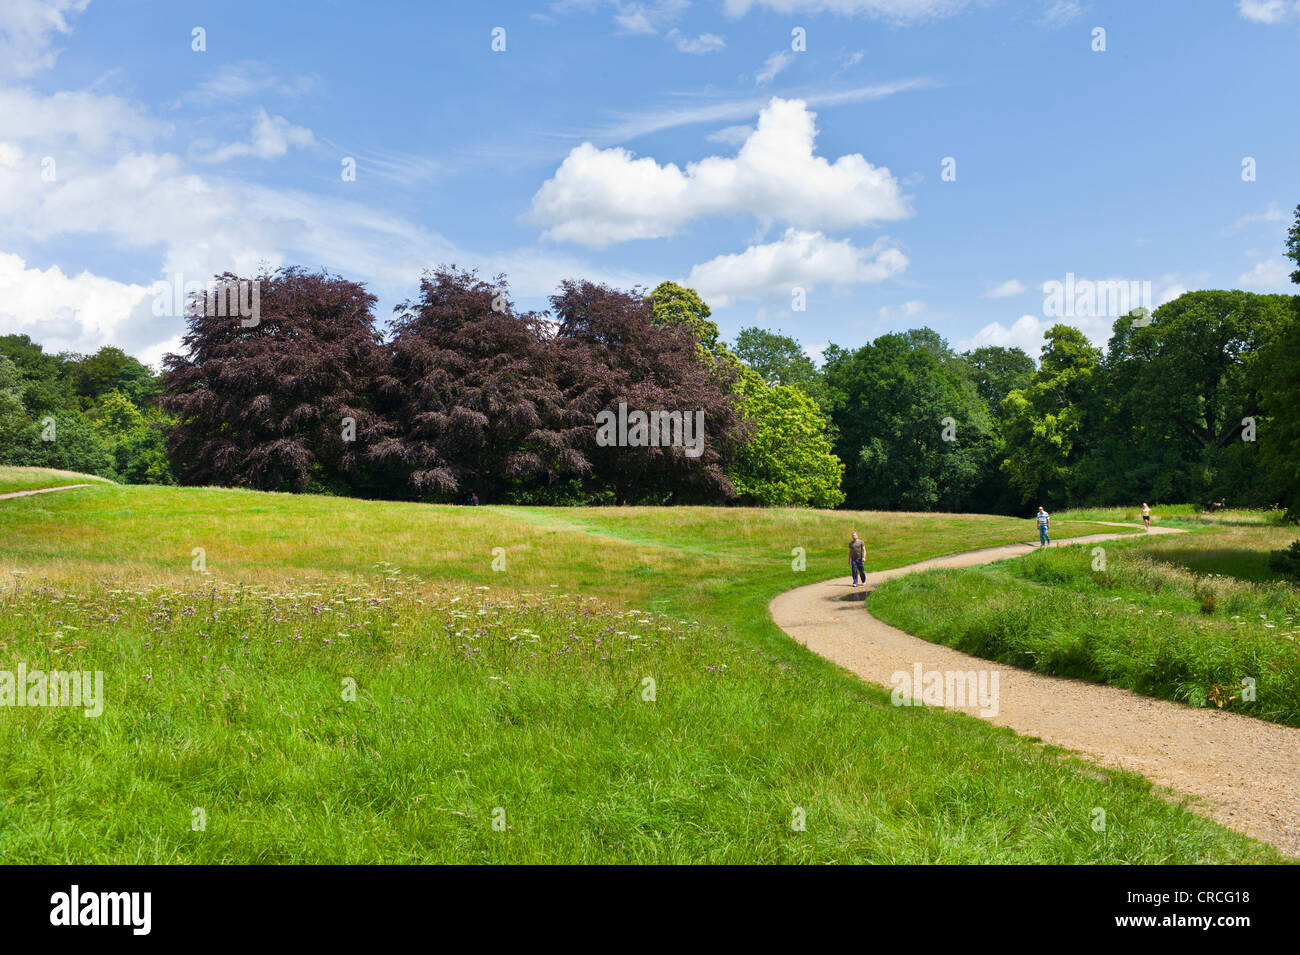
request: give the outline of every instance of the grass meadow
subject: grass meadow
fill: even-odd
[[[0,707],[0,855],[6,862],[1000,862],[1177,863],[1278,861],[1272,849],[1196,815],[1134,774],[1102,770],[975,719],[937,709],[891,707],[888,691],[865,685],[788,640],[770,621],[765,607],[777,592],[844,573],[848,531],[864,536],[871,570],[1033,537],[1032,521],[973,516],[692,508],[461,508],[242,491],[106,486],[0,501],[0,666],[105,672],[104,713],[89,719],[78,708]],[[1094,533],[1096,525],[1059,520],[1058,535]],[[1094,807],[1107,809],[1106,831],[1090,828]]]

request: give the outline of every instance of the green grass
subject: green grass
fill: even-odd
[[[891,707],[887,690],[866,686],[787,639],[767,618],[767,602],[784,589],[843,573],[848,530],[865,537],[872,568],[1032,537],[1032,522],[1000,518],[729,509],[455,508],[223,490],[105,487],[0,502],[0,625],[0,667],[103,669],[107,701],[98,719],[70,709],[0,708],[0,853],[6,861],[273,862],[445,861],[860,862],[1276,862],[1274,851],[1161,797],[1139,776],[1097,769],[978,720],[936,709]],[[1091,829],[1094,807],[1107,810],[1107,830]],[[807,570],[792,570],[796,547],[806,548]],[[504,548],[505,571],[493,571],[493,548]],[[207,815],[203,832],[191,829],[196,807]],[[203,548],[206,570],[193,570],[195,548]],[[356,682],[356,701],[342,698],[348,678]]]
[[[1300,591],[1267,568],[1267,552],[1290,541],[1296,531],[1269,523],[1234,519],[1230,524],[1203,526],[1195,533],[1108,543],[1101,554],[1086,546],[1044,550],[1019,559],[982,567],[911,575],[888,583],[870,596],[871,612],[910,633],[978,656],[1041,672],[1101,682],[1196,706],[1218,706],[1272,721],[1300,726]],[[1249,699],[1242,680],[1254,680],[1254,700]]]
[[[0,494],[85,483],[111,483],[104,478],[77,472],[40,468],[8,466],[0,466]]]

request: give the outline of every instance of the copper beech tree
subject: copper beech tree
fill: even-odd
[[[164,357],[164,406],[178,417],[168,442],[179,477],[186,483],[240,486],[276,490],[346,490],[361,481],[364,449],[383,436],[385,423],[368,408],[368,390],[387,362],[383,339],[374,326],[374,298],[361,284],[323,273],[288,267],[244,282],[257,282],[259,311],[252,318],[213,304],[213,296],[198,296],[189,303],[183,354]],[[241,282],[239,276],[218,275],[216,287]]]
[[[184,481],[291,490],[311,489],[435,500],[531,501],[560,503],[726,501],[735,495],[726,473],[746,432],[732,393],[732,369],[705,360],[688,329],[656,326],[649,301],[639,290],[623,291],[587,282],[565,281],[551,300],[551,313],[517,312],[500,275],[491,282],[451,265],[426,272],[417,297],[398,307],[387,342],[375,327],[372,296],[361,285],[325,274],[286,269],[259,276],[260,312],[254,320],[205,308],[190,313],[183,354],[166,358],[165,402],[178,418],[169,443]],[[704,414],[703,453],[689,453],[681,446],[600,446],[596,440],[596,416],[621,404],[640,410]]]

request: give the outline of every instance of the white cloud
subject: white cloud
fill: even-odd
[[[546,227],[546,237],[600,247],[615,242],[672,235],[694,218],[722,215],[749,215],[806,229],[845,227],[905,218],[912,213],[898,183],[886,167],[873,166],[860,154],[843,155],[833,163],[814,154],[815,116],[802,101],[773,98],[759,116],[758,127],[733,158],[711,157],[687,165],[684,171],[674,164],[660,165],[651,157],[636,159],[630,151],[619,148],[600,150],[588,142],[574,149],[532,199],[531,220]]]
[[[928,307],[926,303],[920,300],[909,300],[898,306],[881,306],[877,311],[878,318],[883,321],[890,321],[897,317],[913,317],[926,311]]]
[[[1252,224],[1280,222],[1285,220],[1286,215],[1276,203],[1271,203],[1263,212],[1244,214],[1225,229],[1225,233],[1232,233]]]
[[[229,143],[214,150],[204,157],[207,161],[219,163],[242,157],[253,157],[263,159],[275,159],[286,154],[290,146],[302,148],[315,144],[315,139],[310,129],[294,125],[281,116],[270,117],[264,108],[258,110],[249,141]]]
[[[1070,312],[1059,315],[1049,314],[1048,303],[1051,282],[1064,283],[1059,279],[1043,283],[1044,305],[1042,317],[1025,313],[1009,327],[997,322],[987,324],[971,337],[959,343],[959,351],[988,345],[1022,348],[1033,357],[1038,358],[1044,333],[1055,324],[1064,324],[1080,329],[1095,346],[1104,347],[1109,341],[1115,320],[1128,309],[1149,304],[1141,300],[1144,296],[1143,283],[1125,279],[1090,280],[1084,277],[1074,277],[1073,282],[1076,304],[1064,303]],[[1189,291],[1186,281],[1177,275],[1169,274],[1150,280],[1150,308],[1155,309]],[[1109,288],[1120,288],[1124,300],[1111,303]],[[1084,305],[1079,296],[1089,297],[1095,291],[1096,302]],[[1113,313],[1113,305],[1119,313]]]
[[[314,75],[303,75],[287,81],[271,73],[263,64],[253,61],[245,61],[236,63],[223,63],[186,98],[203,103],[216,103],[246,98],[266,92],[287,96],[300,96],[314,89],[320,80]]]
[[[124,147],[153,140],[167,131],[169,126],[149,118],[125,100],[115,96],[76,91],[65,91],[46,96],[22,88],[0,88],[0,115],[3,119],[0,135],[9,140],[38,140],[45,153],[69,147],[103,150],[110,146]]]
[[[742,124],[725,127],[705,136],[708,141],[721,143],[728,146],[737,147],[744,143],[754,132],[754,126]]]
[[[741,17],[758,5],[779,14],[805,14],[828,13],[846,16],[863,15],[896,23],[906,23],[939,18],[955,14],[972,4],[975,0],[724,0],[724,10],[729,17]]]
[[[1084,7],[1076,0],[1053,0],[1045,8],[1039,20],[1041,24],[1049,28],[1058,28],[1066,25],[1076,19],[1084,13]]]
[[[53,66],[57,54],[49,49],[51,42],[56,34],[66,35],[71,33],[69,18],[84,11],[90,0],[5,0],[0,6],[0,72],[9,76],[26,77]]]
[[[792,63],[795,55],[792,51],[777,51],[769,56],[755,76],[756,85],[763,86],[768,84],[782,71]]]
[[[989,298],[999,298],[1010,297],[1022,294],[1026,291],[1026,286],[1018,280],[1014,279],[1010,279],[996,286],[987,293]]]
[[[986,346],[998,346],[1012,348],[1019,347],[1032,357],[1038,358],[1043,342],[1043,335],[1057,320],[1044,320],[1028,314],[1024,314],[1008,328],[999,322],[993,322],[983,327],[972,337],[958,344],[958,350],[964,351]],[[1078,321],[1072,320],[1066,323],[1078,326]]]
[[[1300,3],[1293,0],[1238,0],[1237,8],[1240,16],[1248,21],[1264,24],[1275,24],[1283,22],[1294,16],[1300,15]]]
[[[615,1],[615,22],[621,32],[640,35],[655,35],[666,25],[676,19],[689,5],[688,0],[658,0],[648,3],[635,2],[626,3]]]
[[[569,138],[584,138],[590,141],[610,143],[622,143],[648,134],[686,125],[748,119],[768,105],[767,94],[683,107],[654,108],[635,113],[618,115],[611,122],[574,134]],[[901,92],[930,88],[936,84],[928,78],[917,78],[888,83],[837,90],[824,90],[801,93],[797,97],[810,107],[828,107],[883,99]]]
[[[689,54],[700,55],[718,51],[726,47],[725,40],[716,34],[706,33],[693,37],[682,34],[674,28],[666,34],[666,38],[674,43],[676,49],[680,52]]]
[[[860,249],[847,240],[833,240],[818,232],[803,232],[790,227],[778,242],[753,246],[738,254],[722,255],[692,268],[687,283],[717,307],[727,307],[733,300],[774,295],[790,296],[795,286],[808,290],[820,285],[841,285],[879,282],[903,272],[908,264],[907,258],[881,238],[868,248]]]
[[[1252,269],[1238,277],[1237,284],[1244,289],[1271,292],[1292,291],[1290,275],[1295,265],[1280,257],[1258,262]]]
[[[149,287],[117,282],[84,271],[76,275],[66,275],[56,265],[44,270],[32,268],[18,255],[0,253],[0,334],[27,334],[50,350],[92,351],[103,344],[124,337],[120,326],[141,302],[151,298]]]

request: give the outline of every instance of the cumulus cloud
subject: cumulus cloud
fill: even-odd
[[[1018,347],[1036,359],[1039,355],[1043,342],[1043,335],[1057,320],[1048,321],[1025,313],[1009,327],[999,322],[994,322],[984,326],[974,336],[959,343],[957,349],[964,351],[986,346],[996,346],[1012,348]],[[1088,336],[1095,341],[1095,328],[1091,334],[1085,329]],[[1072,321],[1068,324],[1079,325],[1078,321]],[[1108,332],[1108,326],[1102,333]]]
[[[217,148],[204,157],[207,161],[219,163],[242,157],[253,157],[263,159],[275,159],[286,154],[290,146],[303,148],[314,144],[315,140],[310,129],[292,124],[282,116],[269,116],[265,109],[259,109],[248,141],[233,142]]]
[[[28,334],[51,350],[91,351],[108,342],[123,338],[122,324],[138,305],[151,295],[148,287],[118,282],[85,272],[69,276],[55,265],[47,269],[29,268],[25,260],[14,254],[0,253],[0,334]]]
[[[575,148],[533,198],[530,220],[545,227],[545,237],[599,247],[620,241],[671,236],[692,220],[708,216],[748,215],[805,229],[837,228],[905,218],[912,213],[899,183],[886,167],[874,166],[860,154],[843,155],[833,163],[815,154],[815,116],[802,101],[773,98],[761,112],[757,127],[733,158],[714,156],[687,165],[684,170],[671,163],[662,166],[651,157],[637,158],[625,148],[598,149],[589,142]]]
[[[1292,291],[1290,274],[1295,265],[1279,257],[1258,262],[1252,269],[1238,277],[1237,284],[1244,289],[1271,292]]]
[[[1155,309],[1189,291],[1187,283],[1177,275],[1169,274],[1150,281],[1150,302],[1143,300],[1146,290],[1143,282],[1116,278],[1098,280],[1076,277],[1071,279],[1076,301],[1066,303],[1060,289],[1052,289],[1053,284],[1064,285],[1061,279],[1043,282],[1044,305],[1041,316],[1024,314],[1009,326],[997,321],[985,325],[971,337],[959,343],[960,350],[992,345],[1022,348],[1033,357],[1037,357],[1041,349],[1044,333],[1055,324],[1064,324],[1080,329],[1095,346],[1104,347],[1109,340],[1115,320],[1129,310],[1140,306]],[[1066,312],[1058,315],[1059,309],[1049,306],[1049,301],[1065,306]]]
[[[148,142],[169,131],[169,125],[151,119],[123,98],[80,91],[63,91],[48,95],[41,95],[25,89],[0,87],[0,115],[3,119],[0,135],[9,140],[37,140],[46,150],[70,147],[99,151],[111,146],[124,147]]]
[[[849,240],[833,240],[818,232],[808,232],[789,228],[777,242],[752,246],[741,253],[720,256],[692,268],[687,283],[708,300],[720,307],[726,307],[735,299],[780,295],[789,296],[796,286],[808,291],[819,285],[840,285],[879,282],[903,272],[908,264],[908,258],[882,238],[866,249],[857,248]]]

